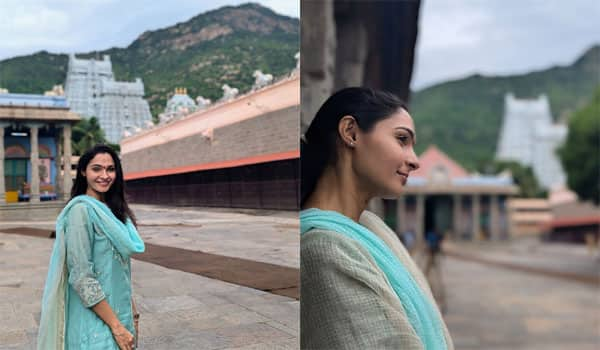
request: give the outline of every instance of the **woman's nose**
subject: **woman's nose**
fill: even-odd
[[[414,150],[413,150],[411,155],[407,161],[409,168],[411,172],[417,170],[420,166],[418,158],[414,152]]]

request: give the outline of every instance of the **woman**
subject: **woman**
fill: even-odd
[[[37,349],[133,349],[137,332],[137,321],[139,317],[132,299],[130,268],[130,255],[144,251],[144,245],[135,228],[135,218],[124,198],[124,182],[122,168],[117,155],[109,146],[97,145],[81,156],[78,164],[76,177],[71,193],[71,199],[57,218],[56,235],[43,297]]]
[[[308,349],[453,349],[451,339],[425,279],[395,234],[375,215],[365,210],[369,200],[375,197],[400,195],[410,173],[420,167],[413,148],[416,140],[414,123],[403,102],[391,94],[364,88],[347,88],[336,93],[325,102],[316,115],[302,140],[301,159],[302,183],[301,214],[301,347]]]

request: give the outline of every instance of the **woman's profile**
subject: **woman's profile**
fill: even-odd
[[[135,228],[135,218],[125,199],[123,172],[118,156],[113,149],[105,145],[97,145],[80,156],[70,200],[57,218],[56,227],[56,238],[53,248],[43,298],[37,349],[134,349],[137,338],[137,323],[138,317],[132,297],[130,255],[144,251],[144,244]]]
[[[392,94],[371,89],[355,87],[344,89],[334,94],[322,105],[302,139],[301,150],[301,347],[307,349],[453,349],[453,344],[427,282],[396,235],[374,214],[365,210],[370,200],[375,197],[399,197],[411,173],[419,167],[418,160],[413,148],[416,141],[415,125],[403,102]]]

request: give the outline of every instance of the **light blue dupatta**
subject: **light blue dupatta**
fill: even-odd
[[[120,221],[105,204],[87,195],[79,195],[71,200],[61,212],[57,219],[56,226],[56,236],[50,261],[48,273],[43,295],[37,349],[42,350],[54,349],[59,350],[65,349],[65,329],[66,325],[65,304],[68,276],[66,260],[66,254],[65,235],[69,212],[74,205],[81,203],[85,204],[88,209],[89,218],[90,222],[97,226],[108,238],[123,258],[128,258],[134,253],[142,253],[146,248],[131,220],[127,219],[125,224]]]
[[[310,208],[300,212],[300,226],[302,235],[314,228],[333,231],[346,236],[360,243],[371,255],[379,267],[384,273],[402,305],[413,328],[420,339],[426,350],[440,350],[447,349],[442,324],[434,305],[431,304],[409,272],[385,243],[373,232],[340,213],[322,210],[315,208]]]

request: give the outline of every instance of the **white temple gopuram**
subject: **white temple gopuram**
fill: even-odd
[[[170,121],[184,116],[194,112],[205,107],[204,105],[199,108],[195,101],[187,94],[187,88],[176,88],[172,97],[167,101],[166,106],[164,112],[159,115],[159,119],[160,123],[165,123]]]
[[[144,93],[144,86],[141,78],[136,78],[135,82],[119,82],[115,80],[109,55],[104,55],[103,60],[87,59],[80,59],[71,54],[69,59],[65,90],[65,94],[72,112],[78,113],[84,117],[96,117],[105,133],[107,140],[113,143],[118,143],[125,131],[129,131],[144,127],[152,118],[148,102],[143,99]]]
[[[544,94],[535,99],[518,99],[510,93],[505,96],[505,106],[503,120],[495,159],[502,160],[512,160],[531,167],[541,187],[549,189],[565,186],[566,177],[555,150],[564,142],[567,134],[567,126],[560,124],[553,124],[548,97]]]

